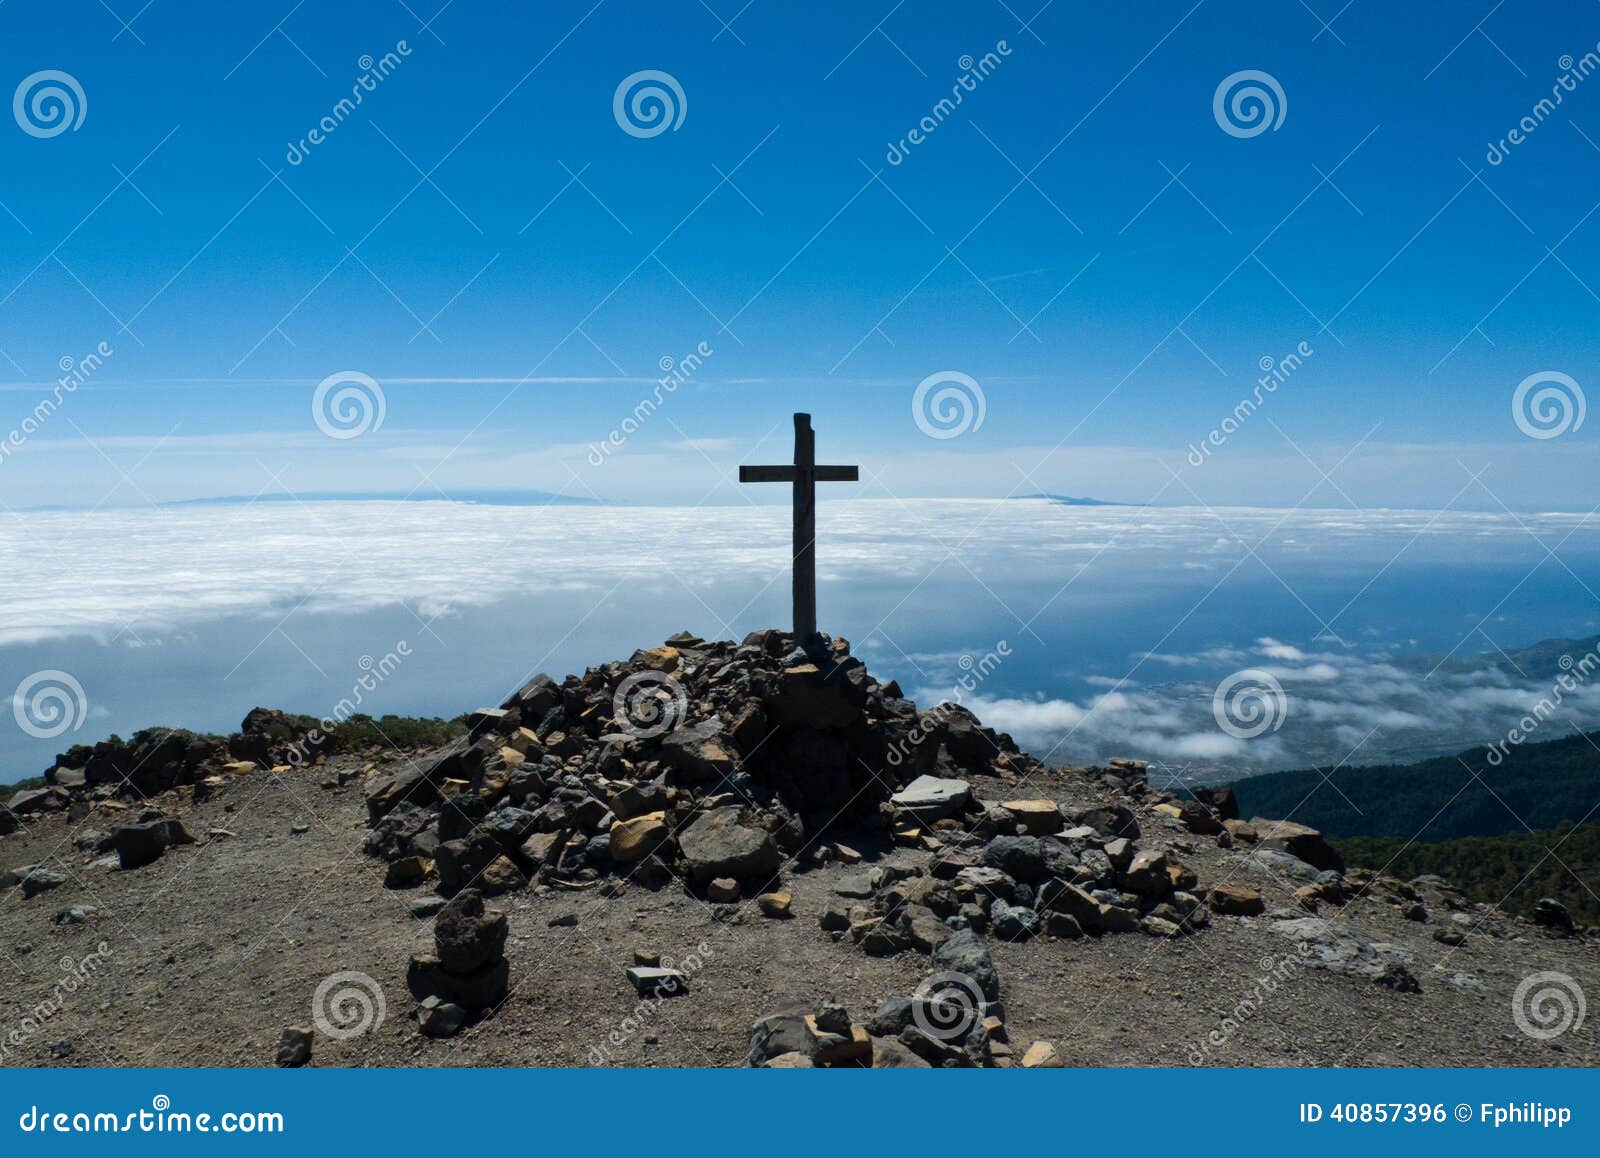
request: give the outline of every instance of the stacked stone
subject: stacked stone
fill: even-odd
[[[439,913],[434,924],[435,954],[413,956],[408,972],[407,985],[419,1002],[418,1019],[421,1031],[430,1036],[445,1037],[493,1012],[504,1000],[508,990],[509,964],[504,954],[509,924],[504,913],[486,910],[481,890],[464,888]]]

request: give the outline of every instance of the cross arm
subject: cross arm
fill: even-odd
[[[739,480],[744,483],[761,482],[791,482],[797,480],[796,467],[782,465],[742,466],[739,471]]]
[[[859,468],[853,465],[847,466],[831,466],[824,465],[813,468],[816,481],[825,482],[859,481]]]

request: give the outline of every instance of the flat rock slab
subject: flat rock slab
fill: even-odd
[[[668,996],[687,992],[687,976],[679,970],[656,967],[634,966],[627,969],[626,976],[639,995],[644,996]]]
[[[891,797],[892,804],[902,811],[909,812],[924,820],[937,819],[959,812],[972,797],[968,781],[922,775]]]
[[[1396,945],[1372,941],[1348,928],[1318,917],[1274,921],[1271,927],[1276,932],[1298,943],[1301,961],[1334,973],[1377,979],[1393,966],[1406,966],[1411,960],[1410,953]]]

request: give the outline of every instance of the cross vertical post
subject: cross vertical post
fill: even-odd
[[[794,415],[795,435],[793,497],[793,555],[792,593],[794,633],[802,644],[817,634],[816,612],[815,560],[815,438],[808,414],[798,413]]]
[[[793,532],[792,595],[794,632],[800,645],[805,646],[818,636],[816,602],[815,556],[815,484],[819,481],[859,481],[857,466],[818,466],[815,461],[815,438],[809,413],[794,414],[795,437],[793,466],[740,466],[740,482],[792,482]]]

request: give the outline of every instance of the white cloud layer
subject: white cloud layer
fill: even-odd
[[[11,513],[0,524],[1,645],[73,635],[110,637],[125,628],[172,629],[223,616],[280,614],[288,608],[349,613],[406,602],[431,613],[549,591],[678,588],[694,593],[729,585],[755,592],[788,582],[789,512],[781,507],[508,507],[439,502],[324,502]],[[1021,500],[849,500],[821,504],[819,579],[919,584],[941,568],[993,592],[1022,577],[1074,599],[1079,577],[1112,575],[1142,591],[1180,582],[1170,572],[1199,568],[1219,586],[1247,564],[1286,574],[1349,572],[1353,584],[1394,562],[1447,564],[1484,555],[1536,564],[1546,556],[1540,542],[1566,541],[1565,552],[1596,552],[1600,522],[1575,515],[1520,516],[1443,512],[1076,507]],[[1268,639],[1262,655],[1291,667],[1303,682],[1343,680],[1338,664]],[[1198,656],[1154,655],[1164,665],[1231,662],[1225,650]]]

